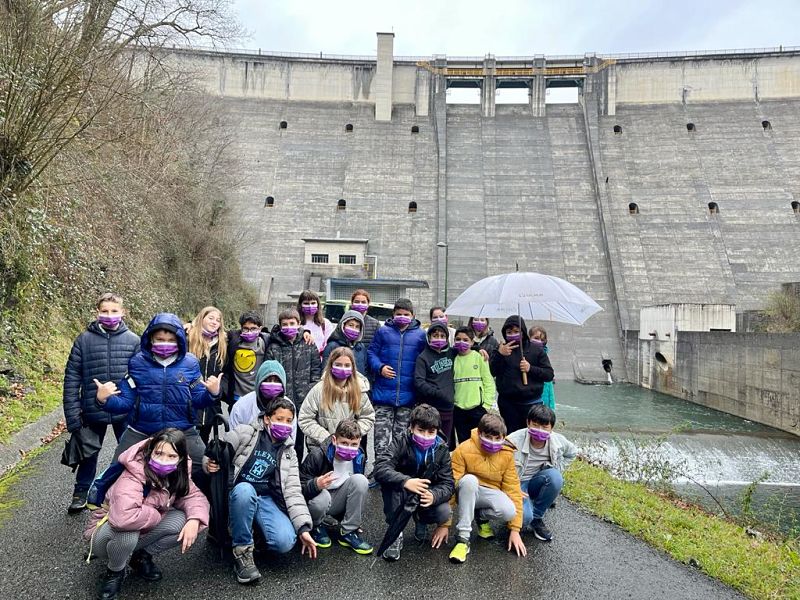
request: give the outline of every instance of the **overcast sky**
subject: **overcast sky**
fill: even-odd
[[[251,36],[236,45],[250,49],[368,55],[375,55],[376,31],[393,31],[395,35],[395,56],[446,54],[452,56],[559,54],[609,53],[740,48],[800,45],[800,1],[744,0],[674,0],[670,2],[639,0],[509,0],[481,1],[399,0],[392,2],[372,0],[233,0],[240,20]]]

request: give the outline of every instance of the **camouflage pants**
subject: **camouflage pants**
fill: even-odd
[[[388,457],[391,444],[394,439],[405,434],[409,426],[411,409],[410,407],[399,407],[375,406],[374,440],[376,464],[382,459]]]

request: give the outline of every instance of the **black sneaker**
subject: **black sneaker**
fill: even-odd
[[[427,538],[428,530],[427,524],[417,521],[415,527],[414,537],[417,542],[421,544],[425,542]]]
[[[134,573],[146,581],[151,582],[162,580],[162,572],[153,561],[153,556],[144,550],[137,550],[132,556],[129,565]]]
[[[545,526],[543,519],[533,519],[533,520],[530,526],[536,538],[542,541],[552,541],[552,534],[550,530]]]
[[[87,492],[78,492],[73,495],[72,500],[70,504],[67,509],[68,514],[76,514],[82,512],[86,507],[87,496]]]
[[[403,547],[403,535],[404,534],[400,533],[399,537],[384,551],[383,556],[384,559],[391,562],[398,561],[400,558],[401,551]]]
[[[120,571],[113,571],[107,568],[103,575],[101,575],[99,582],[99,598],[102,600],[116,600],[122,587],[125,577],[126,572],[124,568]]]

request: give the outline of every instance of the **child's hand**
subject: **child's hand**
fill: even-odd
[[[308,331],[306,330],[303,335],[303,339],[304,341],[307,345],[311,345],[315,344],[312,334]]]
[[[487,351],[483,349],[480,349],[479,352],[480,354],[483,358],[485,362],[488,362],[489,360],[489,355]]]
[[[101,383],[98,379],[93,379],[93,381],[97,387],[97,395],[96,393],[97,400],[100,404],[104,404],[110,396],[121,394],[114,382]]]
[[[518,531],[511,531],[509,535],[508,548],[509,553],[513,548],[516,552],[517,556],[523,556],[523,557],[527,555],[527,550],[525,545]]]
[[[426,508],[432,506],[434,499],[432,492],[429,490],[425,490],[420,496],[420,507]]]
[[[219,471],[220,467],[218,463],[210,459],[205,462],[204,466],[207,473],[215,473]]]
[[[201,381],[200,383],[213,395],[216,396],[219,394],[221,385],[221,378],[217,376],[210,376],[205,382]]]
[[[530,369],[530,364],[527,360],[523,358],[520,362],[520,370],[525,373],[528,373]]]
[[[317,555],[317,548],[316,544],[311,536],[308,532],[303,532],[299,537],[300,542],[302,546],[301,551],[301,555],[305,555],[307,551],[310,559],[316,559]]]
[[[514,342],[506,343],[500,345],[498,349],[501,355],[506,356],[510,356],[514,350],[519,347],[518,343]]]
[[[315,485],[320,490],[327,489],[337,478],[334,472],[332,471],[321,476],[316,478]]]
[[[184,554],[191,547],[196,540],[199,528],[199,521],[196,519],[188,519],[179,534],[177,540],[182,542],[181,550]]]
[[[431,544],[431,548],[440,548],[443,543],[447,544],[449,533],[449,529],[445,526],[437,526],[433,533]]]
[[[416,478],[411,478],[405,482],[403,487],[407,490],[411,492],[416,494],[421,495],[427,490],[431,480]]]
[[[394,370],[391,366],[387,365],[385,365],[381,370],[380,372],[383,377],[389,379],[393,379],[397,376]]]

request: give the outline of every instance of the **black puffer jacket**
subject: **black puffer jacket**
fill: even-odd
[[[270,341],[265,356],[265,360],[276,360],[282,365],[286,373],[286,395],[293,400],[298,410],[309,391],[320,380],[322,368],[321,358],[316,345],[306,343],[303,338],[303,329],[301,328],[293,342],[289,342],[280,331],[280,326],[276,325],[271,332]]]
[[[531,403],[539,399],[542,394],[544,382],[553,381],[554,373],[548,357],[542,347],[530,342],[528,336],[528,330],[523,319],[518,316],[511,316],[505,322],[502,329],[502,334],[505,339],[507,329],[513,325],[518,325],[520,329],[522,354],[530,364],[530,370],[527,377],[529,383],[525,386],[522,381],[522,376],[519,366],[521,358],[519,348],[515,349],[510,356],[503,356],[498,350],[491,360],[490,366],[492,375],[496,378],[497,388],[499,398],[522,403]]]
[[[499,342],[494,336],[494,331],[490,327],[486,332],[486,336],[482,339],[480,343],[475,343],[473,339],[472,350],[478,351],[483,349],[487,353],[490,361],[493,359],[499,347]]]
[[[218,356],[218,342],[210,347],[208,356],[204,355],[198,357],[201,375],[204,381],[211,376],[220,376],[224,368],[219,365]],[[204,427],[211,423],[216,414],[222,414],[221,403],[220,399],[216,399],[213,405],[200,410],[196,412],[196,424],[200,427]]]
[[[115,331],[105,331],[95,320],[75,340],[65,368],[63,391],[63,406],[67,429],[71,432],[78,430],[83,425],[91,423],[110,423],[121,422],[128,418],[126,414],[112,414],[105,411],[95,402],[97,389],[93,381],[95,378],[104,383],[110,381],[117,382],[125,376],[128,370],[128,361],[139,349],[140,337],[129,330],[123,321]]]
[[[368,314],[364,316],[364,324],[362,342],[367,349],[372,341],[376,332],[381,326],[381,322]]]

